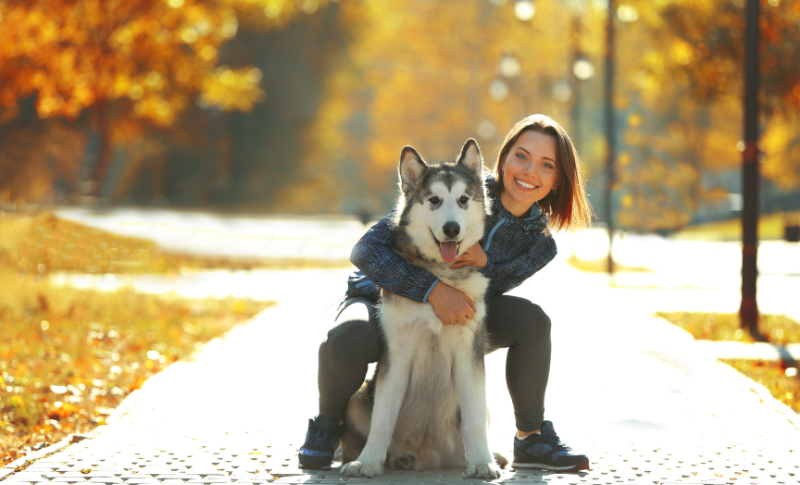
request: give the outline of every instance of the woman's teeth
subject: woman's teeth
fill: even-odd
[[[517,179],[514,180],[518,183],[517,184],[524,188],[528,189],[532,189],[537,188],[537,186],[527,183],[521,181]]]

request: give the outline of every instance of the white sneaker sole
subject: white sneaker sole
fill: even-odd
[[[576,472],[586,470],[590,467],[586,466],[585,468],[577,468],[581,465],[562,466],[558,466],[542,464],[530,463],[521,463],[513,462],[511,465],[512,468],[526,468],[543,469],[553,471],[574,471]]]

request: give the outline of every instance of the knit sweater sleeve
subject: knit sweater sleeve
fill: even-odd
[[[391,249],[392,223],[394,212],[385,217],[368,230],[356,244],[351,253],[351,262],[357,267],[378,286],[403,297],[419,302],[427,302],[427,298],[433,288],[439,281],[434,275],[409,263]]]
[[[486,296],[493,296],[503,294],[518,286],[553,260],[557,253],[557,247],[552,235],[546,234],[537,238],[519,255],[507,260],[492,261],[491,258],[483,270],[484,275],[490,279],[490,284]]]

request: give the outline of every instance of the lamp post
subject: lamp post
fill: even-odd
[[[613,222],[612,196],[615,179],[614,161],[615,157],[614,143],[615,133],[614,120],[613,89],[614,67],[613,57],[614,47],[614,17],[615,13],[614,0],[607,0],[606,39],[605,68],[605,130],[607,149],[605,195],[605,209],[607,220],[609,247],[607,259],[607,271],[611,277],[614,273],[614,263],[612,255],[613,233]]]
[[[571,111],[572,125],[571,130],[576,149],[581,146],[580,125],[581,108],[580,103],[581,83],[591,78],[594,74],[594,67],[585,55],[583,55],[580,43],[581,37],[581,17],[585,12],[585,4],[586,0],[567,0],[568,11],[571,13],[571,26],[570,39],[572,51],[571,60],[572,64],[571,69],[573,77],[573,102]]]
[[[758,157],[758,101],[757,97],[759,80],[758,53],[760,5],[758,0],[747,0],[746,7],[745,63],[744,124],[744,141],[745,145],[742,168],[743,184],[742,235],[742,278],[740,316],[741,327],[748,330],[755,340],[764,340],[758,329],[759,314],[756,297],[757,276],[758,220],[759,215],[758,198],[758,182],[759,178]]]

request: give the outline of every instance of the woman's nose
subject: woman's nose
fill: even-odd
[[[530,175],[536,172],[536,164],[532,161],[527,164],[523,170],[524,173]]]

